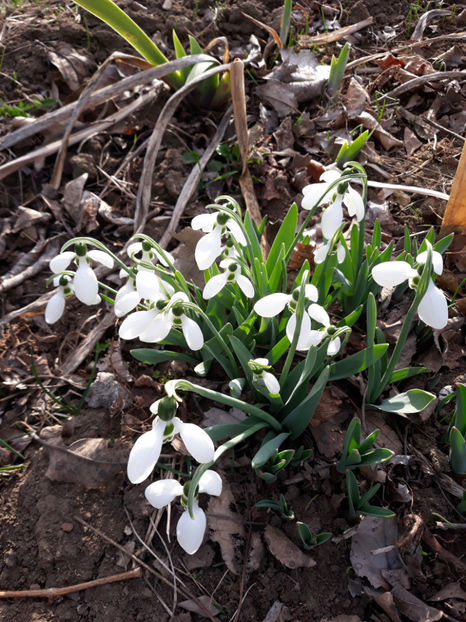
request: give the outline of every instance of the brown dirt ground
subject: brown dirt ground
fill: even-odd
[[[168,528],[163,515],[158,530],[166,542],[166,528],[172,533],[168,549],[178,574],[196,596],[214,594],[219,620],[231,620],[241,602],[240,622],[260,622],[278,599],[289,611],[269,620],[324,621],[346,613],[344,620],[389,620],[371,597],[354,589],[355,581],[349,559],[350,540],[341,536],[348,529],[342,497],[343,483],[333,472],[331,458],[321,456],[310,433],[301,442],[315,448],[314,456],[303,470],[291,471],[271,487],[254,478],[242,453],[222,462],[235,500],[233,509],[242,519],[245,537],[235,543],[236,573],[227,567],[218,545],[207,540],[193,562],[176,547],[173,526],[177,520],[175,508]],[[160,564],[142,548],[129,523],[145,542],[151,515],[140,487],[128,485],[123,469],[103,487],[89,490],[78,484],[53,481],[44,476],[48,465],[47,449],[34,441],[24,449],[25,468],[0,480],[0,590],[22,590],[65,586],[116,574],[132,567],[116,547],[75,519],[79,517],[114,541],[140,555],[152,567],[160,571]],[[98,64],[116,50],[128,51],[118,36],[89,15],[86,30],[73,4],[47,6],[40,4],[8,10],[9,17],[25,13],[27,21],[10,21],[2,63],[1,100],[12,101],[37,94],[49,97],[54,83],[64,103],[73,97],[49,61],[45,47],[61,41],[82,49]],[[37,430],[58,423],[51,404],[32,381],[28,358],[31,348],[52,390],[55,362],[65,360],[95,321],[74,304],[57,331],[48,328],[39,313],[16,319],[3,329],[0,346],[1,368],[4,382],[0,399],[0,437],[9,439],[18,434],[16,423],[25,422]],[[174,590],[147,572],[143,578],[113,583],[71,594],[49,603],[46,599],[0,599],[0,620],[7,622],[148,621],[170,619],[157,597],[172,607]],[[150,0],[144,3],[128,2],[124,7],[158,43],[169,45],[169,34],[174,26],[181,37],[193,32],[204,45],[215,36],[227,35],[231,48],[246,43],[251,33],[263,38],[265,33],[242,16],[241,10],[279,29],[282,1],[245,0],[215,3],[203,0],[191,5],[175,0],[170,11],[160,10],[160,3]],[[400,502],[390,491],[387,501],[398,514],[401,535],[408,531],[406,516],[417,513],[425,525],[434,528],[433,510],[457,523],[454,498],[442,489],[438,473],[449,468],[443,435],[448,422],[434,414],[426,423],[390,422],[404,454],[414,454],[409,466],[389,470],[390,484],[408,483],[413,503]],[[115,402],[111,407],[84,410],[65,424],[65,444],[87,437],[121,442],[127,450],[145,424],[147,409],[160,385],[144,380],[131,389],[119,367],[116,373],[128,392],[127,406]],[[292,569],[285,568],[260,542],[267,523],[276,526],[298,545],[295,527],[254,506],[259,499],[276,498],[284,492],[298,517],[317,531],[332,531],[335,540],[312,551],[315,567]],[[173,205],[182,178],[190,171],[181,158],[187,146],[203,145],[215,122],[185,107],[177,113],[177,131],[167,134],[153,187],[157,214]],[[409,158],[400,148],[381,154],[380,166],[390,168],[393,182],[430,186],[439,176],[448,188],[455,171],[460,145],[450,136],[442,135],[435,153],[427,144]],[[355,48],[358,56],[380,51],[385,45],[375,36],[384,26],[399,27],[410,10],[408,0],[388,2],[359,0],[345,3],[341,26],[373,15],[375,25],[360,37]],[[6,220],[20,204],[41,209],[35,199],[43,183],[49,180],[53,159],[40,170],[29,169],[4,180],[0,216]],[[460,580],[457,571],[424,547],[427,553],[411,585],[411,591],[424,601],[446,584]],[[443,202],[418,198],[411,208],[393,203],[394,236],[407,221],[420,229],[441,223]],[[460,334],[451,340],[448,363],[440,366],[437,375],[421,382],[440,387],[464,379],[464,342]],[[96,138],[82,148],[96,163],[108,138],[106,170],[112,174],[131,145],[124,136]],[[32,301],[44,289],[45,271],[11,291],[2,301],[2,316]],[[21,252],[31,249],[36,239],[32,231],[2,238],[2,258],[10,269]],[[279,220],[288,205],[258,190],[264,215]],[[457,531],[436,534],[444,546],[460,558],[466,551]],[[76,391],[67,394],[72,401],[82,390],[93,364],[89,362],[72,375]],[[131,208],[124,196],[112,189],[107,197],[122,215],[130,215]],[[132,122],[141,136],[146,136],[157,110],[148,110],[143,118]],[[201,617],[178,608],[172,621],[194,622]],[[77,152],[70,149],[64,182],[75,177],[78,165],[69,159]],[[148,543],[162,559],[167,555],[161,541],[156,534]],[[51,220],[46,233],[65,239],[62,224]],[[188,208],[188,218],[209,198],[201,192]],[[101,337],[119,352],[113,325]],[[254,572],[247,568],[247,558],[252,547],[258,561]],[[134,184],[142,163],[136,158],[128,177]],[[354,413],[340,401],[340,422],[344,422]],[[130,371],[136,379],[148,371],[132,361]],[[106,225],[101,234],[115,243],[115,229]],[[346,384],[338,389],[357,399],[356,388]],[[304,13],[319,11],[311,0],[302,3]],[[105,180],[98,173],[87,188],[101,187]],[[297,183],[286,181],[286,194],[296,193]],[[330,430],[330,443],[341,444],[341,435]],[[455,31],[455,25],[446,23],[435,34]],[[3,119],[0,128],[5,133],[11,130],[11,119]],[[446,50],[450,44],[439,44],[429,57]],[[254,174],[265,183],[266,170],[259,167]],[[29,143],[15,150],[16,156],[32,148]],[[150,225],[148,233],[160,234],[159,224]],[[416,356],[420,357],[431,348],[430,342]],[[333,49],[320,51],[327,60]],[[213,22],[211,10],[217,7],[217,18]],[[106,357],[106,370],[114,370]],[[371,177],[381,180],[373,168]],[[251,443],[246,455],[255,451]],[[170,375],[169,367],[159,373]]]

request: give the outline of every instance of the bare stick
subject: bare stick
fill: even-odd
[[[188,202],[196,189],[202,174],[213,153],[221,141],[223,137],[231,117],[231,106],[230,106],[221,121],[216,132],[204,153],[198,163],[195,164],[185,183],[177,200],[170,222],[159,243],[162,248],[166,248],[173,235],[176,231],[178,224]]]
[[[134,221],[134,233],[142,231],[145,225],[149,208],[152,189],[152,181],[154,168],[158,153],[164,133],[169,122],[183,98],[199,84],[211,76],[221,73],[229,69],[230,64],[223,64],[208,70],[195,79],[186,84],[172,95],[166,103],[159,116],[149,141],[147,148],[139,184]]]
[[[10,591],[0,591],[0,598],[24,598],[28,597],[37,598],[47,598],[50,600],[55,600],[64,595],[100,586],[114,582],[130,579],[140,578],[142,574],[141,567],[129,571],[77,584],[70,586],[59,588],[54,587],[50,588],[28,590]]]
[[[125,91],[163,77],[175,71],[199,62],[213,61],[213,58],[205,54],[199,54],[181,58],[143,71],[123,79],[91,94],[85,103],[84,109],[89,109],[100,105],[116,97]],[[34,135],[47,129],[52,125],[60,124],[67,120],[79,103],[79,100],[44,115],[31,124],[10,133],[0,142],[0,149],[6,149]],[[130,62],[134,59],[141,60],[129,55],[118,53],[112,55],[110,59]]]
[[[466,71],[447,71],[419,76],[400,85],[388,93],[381,95],[378,99],[379,103],[383,99],[396,97],[426,83],[445,80],[447,79],[466,78]]]
[[[300,37],[299,42],[300,47],[311,47],[317,44],[324,44],[338,41],[345,37],[358,31],[372,24],[373,22],[373,17],[369,17],[359,22],[347,26],[328,33],[324,33],[313,36],[306,36],[304,35]]]

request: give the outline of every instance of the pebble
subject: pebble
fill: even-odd
[[[68,533],[72,531],[73,529],[73,524],[69,522],[63,522],[60,527],[63,531]]]

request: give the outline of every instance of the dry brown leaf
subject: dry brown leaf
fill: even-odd
[[[335,387],[326,387],[312,419],[310,423],[310,430],[321,454],[330,459],[336,456],[340,452],[343,445],[344,433],[341,425],[349,415],[348,406],[342,407],[342,392]]]
[[[224,483],[222,493],[219,497],[211,497],[209,501],[207,514],[208,518],[208,525],[211,531],[210,535],[211,539],[220,545],[221,553],[226,565],[231,572],[239,575],[239,571],[244,543],[244,535],[243,520],[241,515],[231,509],[234,505],[234,498],[226,478],[222,478]]]
[[[391,549],[374,554],[374,551],[384,550],[391,546],[395,547],[398,537],[398,530],[395,518],[380,518],[365,516],[359,525],[355,534],[352,539],[350,558],[352,566],[356,574],[361,577],[367,577],[373,587],[377,589],[382,587],[388,590],[389,586],[383,575],[383,571],[401,568],[398,554],[396,549]]]
[[[370,97],[365,88],[352,76],[347,91],[345,101],[348,118],[353,119],[357,118],[363,111],[370,102]]]
[[[76,226],[81,221],[82,203],[84,188],[88,178],[88,173],[83,173],[83,174],[67,183],[64,190],[63,203],[66,210],[73,220]]]
[[[86,50],[82,50],[78,51],[69,44],[64,42],[59,42],[54,49],[46,50],[50,60],[59,71],[64,81],[72,92],[77,90],[83,85],[84,79],[89,75],[95,64]]]
[[[437,592],[435,595],[427,600],[434,601],[441,601],[449,599],[458,599],[466,601],[466,591],[462,589],[459,583],[450,583]]]
[[[379,594],[374,597],[375,602],[377,603],[390,618],[394,622],[401,622],[393,597],[393,595],[389,592],[384,592],[386,593]]]
[[[407,127],[405,127],[403,138],[404,147],[408,156],[411,156],[416,150],[420,148],[423,144],[417,137],[415,133]]]
[[[214,606],[210,597],[206,595],[202,595],[196,598],[201,602],[205,609],[199,606],[195,600],[193,599],[186,600],[179,603],[179,606],[190,612],[194,613],[204,618],[207,617],[205,608],[210,614],[212,616],[218,615],[220,609]]]
[[[46,446],[49,458],[49,464],[45,474],[50,480],[55,481],[79,484],[89,489],[99,488],[116,476],[124,473],[129,453],[128,447],[121,444],[118,440],[114,442],[101,438],[85,439],[78,440],[69,447],[65,446],[62,439],[58,437],[46,442],[39,439],[41,443]]]
[[[395,452],[395,455],[401,455],[403,452],[403,445],[397,434],[393,428],[387,421],[388,415],[380,411],[367,411],[366,418],[369,432],[374,429],[378,429],[379,433],[375,442],[376,447],[384,447],[390,449]]]
[[[291,619],[292,617],[287,606],[280,602],[281,601],[276,600],[271,607],[264,618],[263,622],[285,622]]]
[[[317,564],[313,559],[298,548],[283,532],[272,525],[268,524],[265,530],[264,535],[265,540],[268,547],[273,556],[282,564],[288,568],[293,569],[302,567],[307,568],[313,567]]]
[[[391,592],[398,608],[401,613],[414,622],[434,622],[441,619],[443,616],[443,612],[427,605],[422,601],[400,585],[396,585]]]
[[[363,125],[366,129],[373,130],[373,135],[377,138],[384,148],[388,150],[396,146],[398,147],[403,146],[403,142],[400,140],[394,137],[384,129],[376,119],[369,112],[363,111],[357,118],[356,120]]]

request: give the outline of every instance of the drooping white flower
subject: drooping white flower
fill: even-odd
[[[280,392],[280,385],[276,377],[268,370],[272,368],[267,358],[257,358],[249,361],[248,365],[253,373],[254,380],[258,381],[262,381],[265,387],[272,397],[278,396]]]
[[[61,318],[64,312],[66,299],[72,295],[72,287],[70,277],[63,275],[54,279],[54,285],[58,286],[56,293],[50,298],[46,306],[45,313],[45,321],[49,324],[53,324]]]
[[[222,237],[226,235],[231,235],[238,244],[246,247],[247,241],[241,228],[235,220],[224,213],[215,213],[201,214],[194,217],[191,223],[192,230],[200,230],[207,234],[198,241],[195,251],[195,259],[198,266],[199,270],[207,270],[212,264],[222,254]]]
[[[181,547],[189,554],[193,554],[199,549],[204,537],[206,526],[206,517],[204,512],[199,506],[197,498],[193,501],[192,518],[187,508],[187,490],[177,481],[172,479],[158,480],[145,489],[145,495],[150,504],[157,509],[164,507],[173,501],[176,497],[180,496],[182,505],[186,508],[179,520],[177,526],[177,540]],[[209,469],[204,472],[199,481],[198,493],[205,493],[216,496],[220,496],[222,489],[222,481],[219,475],[214,471]]]
[[[197,323],[186,315],[183,309],[183,303],[188,302],[188,296],[183,292],[175,292],[169,299],[162,294],[156,299],[151,302],[151,308],[144,311],[137,311],[125,319],[120,327],[119,332],[120,337],[124,339],[133,339],[137,337],[142,341],[148,343],[155,343],[165,340],[172,328],[181,329],[189,348],[194,351],[203,348],[204,340],[201,329]]]
[[[350,216],[355,217],[359,222],[363,219],[365,214],[364,205],[361,195],[353,188],[339,169],[332,168],[322,173],[320,182],[305,186],[302,191],[304,196],[302,203],[303,209],[310,210],[318,202],[322,204],[338,202],[343,202],[347,208]],[[330,190],[331,185],[340,178],[342,183],[335,186]],[[333,236],[325,236],[329,238]]]
[[[265,296],[256,302],[254,306],[254,311],[260,316],[266,318],[274,317],[283,311],[287,305],[291,315],[286,326],[286,334],[291,344],[297,328],[296,312],[297,302],[299,298],[299,289],[297,288],[290,294],[276,293]],[[301,321],[300,331],[296,347],[299,351],[304,350],[308,350],[311,345],[315,345],[312,341],[311,325],[310,318],[305,311]],[[305,284],[305,297],[306,301],[316,302],[318,299],[318,290],[313,284]]]
[[[76,262],[77,268],[73,280],[73,289],[76,296],[80,301],[87,305],[92,305],[100,303],[100,297],[98,293],[98,281],[96,276],[90,265],[90,260],[94,260],[104,265],[109,268],[113,268],[113,259],[105,252],[95,249],[88,251],[86,245],[82,243],[77,243],[74,251],[66,251],[56,256],[51,260],[49,265],[51,270],[54,274],[59,274],[66,270],[72,261]]]
[[[227,259],[220,262],[220,267],[225,268],[224,272],[214,276],[209,279],[205,286],[202,294],[204,299],[208,300],[216,295],[229,283],[237,283],[244,295],[249,298],[254,298],[254,288],[249,278],[241,274],[241,268],[239,264],[230,259]]]
[[[128,478],[132,483],[137,484],[145,480],[150,474],[158,461],[163,443],[172,441],[176,434],[180,435],[188,451],[195,460],[200,463],[207,463],[213,460],[214,454],[214,445],[209,435],[200,427],[191,423],[185,423],[176,416],[177,404],[175,398],[166,397],[153,403],[150,408],[151,412],[156,415],[152,425],[152,429],[140,436],[137,440],[130,453],[127,469]]]
[[[315,264],[320,264],[324,262],[329,252],[330,248],[330,242],[326,242],[321,246],[314,252],[314,260]],[[339,241],[336,248],[337,260],[340,265],[344,261],[346,253],[344,246]]]
[[[420,302],[417,311],[419,318],[426,324],[437,330],[444,328],[448,321],[448,304],[444,294],[430,279],[426,292]],[[383,287],[392,288],[408,280],[411,288],[416,289],[417,285],[418,272],[407,262],[403,261],[393,261],[381,263],[375,266],[372,270],[372,276],[376,282]],[[441,274],[443,270],[443,261],[440,253],[432,250],[432,268],[435,273]],[[420,264],[424,264],[427,259],[427,250],[416,256],[416,261]]]
[[[312,331],[319,333],[321,337],[313,337],[318,342],[311,345],[317,345],[328,335],[332,336],[327,348],[327,353],[329,356],[333,356],[337,354],[341,347],[341,338],[337,335],[333,336],[335,329],[331,324],[329,316],[327,312],[322,306],[315,304],[311,304],[308,309],[308,313],[310,318],[323,325],[323,329],[316,331]]]
[[[131,311],[136,308],[141,300],[141,296],[137,290],[135,284],[135,280],[131,277],[129,277],[126,282],[118,291],[115,297],[114,304],[114,312],[117,317],[121,317],[128,314]]]

